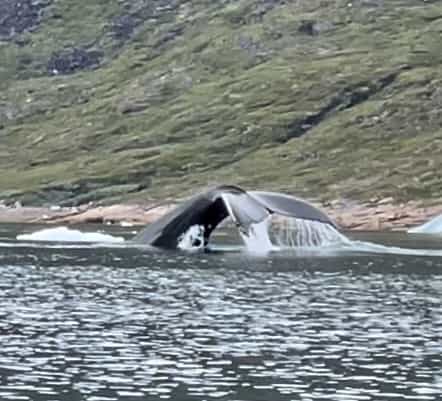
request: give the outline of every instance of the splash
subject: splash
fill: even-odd
[[[66,227],[57,227],[55,228],[43,229],[30,234],[22,234],[17,236],[17,240],[22,241],[33,241],[56,242],[72,242],[76,243],[80,242],[97,243],[120,243],[124,242],[124,238],[96,232],[84,232],[77,230],[70,229]]]
[[[329,224],[293,218],[287,218],[274,215],[259,223],[252,224],[247,231],[239,231],[246,246],[247,252],[254,255],[263,256],[275,251],[295,250],[301,254],[306,251],[308,255],[335,255],[336,253],[389,254],[421,256],[442,256],[442,250],[436,249],[409,249],[362,241],[351,240],[342,234]],[[42,247],[37,242],[47,242],[46,247],[66,248],[82,246],[93,247],[110,246],[139,247],[140,245],[126,241],[122,238],[99,232],[84,232],[63,227],[57,227],[37,231],[29,234],[21,234],[16,237],[19,242],[15,244],[10,242],[0,243],[0,247],[23,246],[35,246]],[[178,249],[194,252],[204,249],[204,228],[196,224],[180,237]]]
[[[178,248],[182,250],[191,251],[196,251],[201,250],[205,247],[204,238],[204,227],[199,225],[193,225],[183,234],[182,234],[178,240]]]
[[[255,224],[251,224],[247,232],[240,230],[241,236],[246,246],[248,252],[257,255],[265,255],[275,249],[270,239],[269,234],[269,229],[270,217],[263,221]]]
[[[256,224],[252,224],[246,232],[240,230],[241,236],[246,246],[247,252],[258,255],[265,255],[273,251],[292,249],[321,249],[334,246],[337,247],[349,246],[352,242],[346,237],[329,224],[301,219],[278,216],[270,216],[262,222]]]
[[[313,248],[330,246],[335,245],[347,245],[352,244],[350,240],[331,225],[319,222],[295,218],[279,218],[272,224],[272,235],[276,244],[281,248]]]
[[[314,252],[307,254],[311,255],[322,254],[330,255],[354,253],[363,254],[387,254],[417,256],[442,256],[442,250],[434,249],[416,249],[404,248],[379,244],[365,241],[352,240],[341,233],[331,225],[314,221],[292,218],[282,218],[278,216],[271,226],[270,231],[272,239],[277,246],[274,247],[275,250],[294,250],[301,251],[305,250]]]
[[[413,249],[390,246],[364,241],[358,241],[352,240],[341,233],[331,225],[314,221],[292,218],[277,218],[272,226],[271,231],[273,240],[278,246],[280,250],[294,249],[299,250],[312,250],[315,254],[319,251],[328,254],[345,253],[393,254],[398,255],[421,256],[442,256],[442,251],[435,249]]]

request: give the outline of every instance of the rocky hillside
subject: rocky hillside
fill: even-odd
[[[0,6],[0,198],[9,201],[20,199],[26,204],[76,204],[93,201],[163,198],[221,182],[235,183],[251,187],[279,189],[322,200],[342,197],[357,199],[392,196],[398,200],[423,199],[429,202],[442,198],[442,0],[78,0],[3,0]]]

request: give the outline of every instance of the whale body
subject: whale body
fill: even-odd
[[[222,185],[192,197],[168,213],[149,225],[134,237],[133,241],[157,247],[173,249],[178,248],[184,234],[195,227],[200,235],[195,236],[193,246],[200,247],[207,246],[211,233],[225,218],[230,217],[241,232],[247,235],[251,225],[262,222],[272,214],[276,214],[308,220],[318,221],[336,227],[335,223],[324,213],[306,201],[286,194],[272,192],[252,191],[246,191],[236,186]]]

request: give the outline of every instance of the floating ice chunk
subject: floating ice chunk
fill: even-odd
[[[124,221],[123,220],[120,224],[121,227],[133,227],[134,224],[130,222]]]
[[[26,241],[36,241],[59,242],[80,242],[103,243],[119,243],[124,242],[124,238],[96,232],[90,232],[88,233],[77,230],[70,229],[66,227],[58,227],[54,228],[44,229],[28,234],[22,234],[17,236],[17,240]]]
[[[442,214],[421,225],[410,229],[407,231],[410,233],[437,234],[442,234]]]

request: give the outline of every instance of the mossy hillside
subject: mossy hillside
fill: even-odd
[[[324,200],[339,197],[365,199],[377,196],[393,196],[400,200],[441,198],[440,160],[442,109],[441,60],[442,5],[417,1],[365,2],[326,2],[314,1],[282,2],[276,1],[195,2],[175,1],[146,12],[147,2],[133,2],[129,10],[120,2],[89,1],[86,8],[61,0],[48,7],[38,28],[1,43],[2,54],[17,54],[2,65],[2,89],[0,93],[0,198],[21,199],[28,203],[106,201],[169,197],[221,182],[284,190]],[[101,65],[55,76],[46,68],[52,54],[71,48],[93,48],[102,52]],[[137,10],[142,17],[131,24],[129,36],[116,35],[115,22]],[[26,53],[27,63],[20,61]]]

